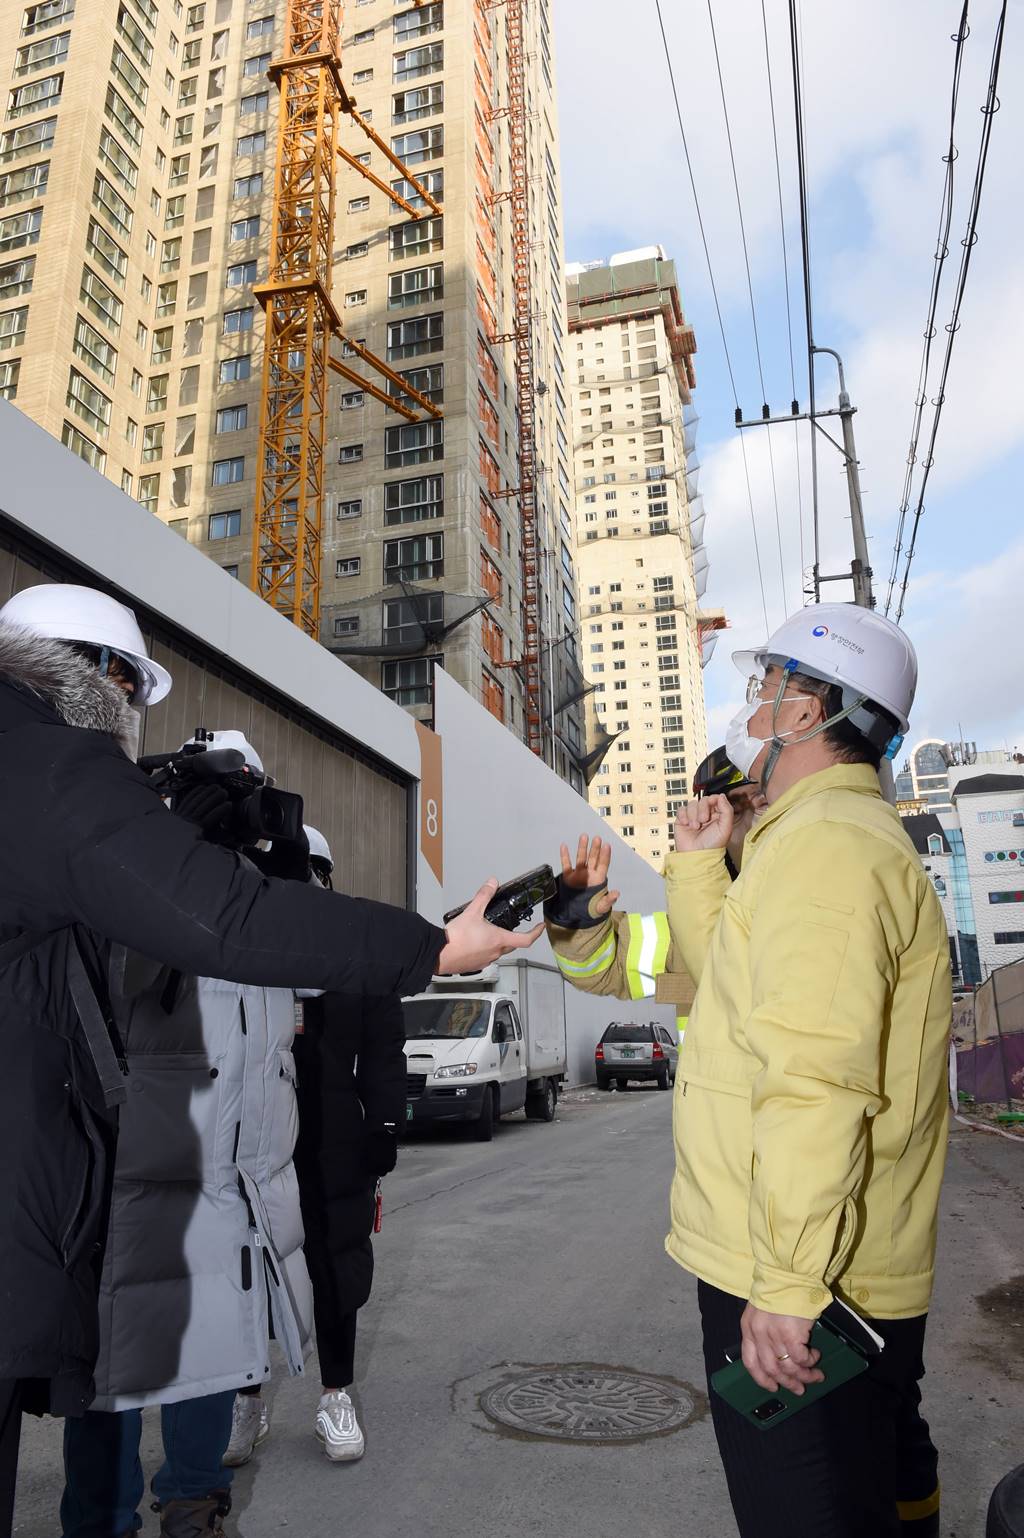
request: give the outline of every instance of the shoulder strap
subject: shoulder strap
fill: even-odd
[[[70,930],[67,964],[68,985],[107,1107],[112,1107],[127,1100],[124,1078],[128,1070],[124,1055],[115,1051],[114,1039],[116,1027],[103,1011],[83,958],[77,934],[72,926]],[[0,971],[14,963],[57,931],[26,931],[0,945]]]

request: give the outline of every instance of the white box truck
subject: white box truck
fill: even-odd
[[[478,1140],[489,1141],[500,1116],[525,1108],[528,1118],[550,1122],[554,1118],[558,1092],[567,1069],[566,984],[556,967],[518,957],[488,968],[480,974],[435,978],[427,992],[404,999],[407,1071],[407,1125],[472,1122]]]

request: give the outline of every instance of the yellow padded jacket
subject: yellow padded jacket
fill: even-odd
[[[946,1066],[951,1007],[948,939],[939,901],[896,812],[883,801],[873,769],[840,764],[800,781],[765,812],[747,838],[741,875],[731,883],[721,850],[670,855],[665,870],[670,956],[698,982],[681,1050],[674,1106],[676,1160],[667,1251],[677,1262],[709,1283],[773,1312],[815,1318],[836,1292],[863,1313],[881,1318],[911,1317],[927,1311],[932,1285],[939,1195],[947,1138]],[[565,968],[586,966],[621,928],[623,915],[614,924],[577,932],[551,930],[562,970],[577,986],[629,996],[621,947],[596,979]]]

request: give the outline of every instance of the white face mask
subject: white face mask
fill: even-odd
[[[130,707],[126,712],[121,731],[118,738],[119,743],[126,755],[134,762],[138,760],[141,735],[142,719],[141,711]]]
[[[756,698],[740,709],[728,724],[726,735],[726,752],[729,759],[747,778],[751,777],[754,763],[767,742],[775,738],[782,739],[795,735],[793,731],[785,732],[775,730],[770,738],[760,738],[749,735],[746,725],[758,711],[766,705],[770,708],[773,702]],[[785,703],[810,698],[806,695],[784,695],[779,705],[779,711]]]

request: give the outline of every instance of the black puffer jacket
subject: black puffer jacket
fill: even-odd
[[[261,984],[390,993],[425,987],[444,943],[443,933],[413,914],[304,886],[264,879],[229,852],[203,842],[198,828],[171,814],[115,740],[123,717],[120,692],[64,648],[0,625],[0,803],[4,819],[0,856],[0,1377],[42,1380],[33,1407],[74,1414],[89,1405],[96,1348],[96,1274],[101,1252],[121,1080],[101,1014],[94,1014],[91,1049],[70,990],[87,999],[86,975],[106,1012],[110,942],[118,942],[187,973]]]
[[[303,1031],[294,1041],[299,1111],[299,1136],[295,1154],[302,1207],[306,1252],[316,1294],[319,1278],[329,1275],[334,1306],[342,1313],[352,1312],[367,1302],[372,1278],[372,1253],[368,1240],[376,1179],[392,1169],[406,1109],[406,1067],[403,1018],[400,999],[329,994],[305,1002]]]

